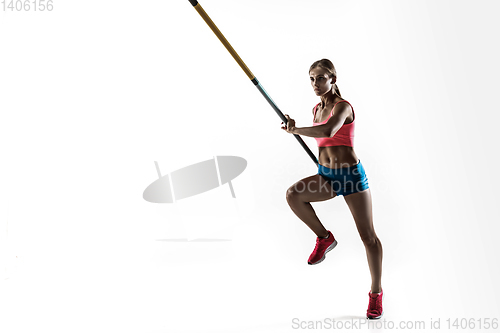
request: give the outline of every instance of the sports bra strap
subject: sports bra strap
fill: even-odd
[[[353,111],[353,120],[354,118],[354,111],[352,107],[352,105],[346,100],[342,100],[336,103],[335,104],[332,108],[332,110],[330,114],[331,117],[334,108],[338,103],[342,102],[346,102],[350,105],[351,105],[351,107]],[[319,103],[315,106],[314,110],[313,121],[315,118],[316,113],[317,109],[317,106],[321,103]]]
[[[316,115],[317,106],[321,103],[316,104],[316,105],[314,109],[313,121],[315,118],[315,113]]]

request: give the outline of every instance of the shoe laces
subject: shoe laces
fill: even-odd
[[[371,294],[369,298],[369,304],[368,311],[372,312],[375,311],[379,312],[382,305],[381,303],[382,301],[382,296],[383,295],[379,294],[374,297],[372,295],[374,294]]]
[[[317,237],[315,249],[316,251],[318,249],[320,245],[321,239],[320,237]]]

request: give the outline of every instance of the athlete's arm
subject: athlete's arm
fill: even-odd
[[[332,115],[325,124],[309,127],[294,127],[291,132],[293,134],[302,135],[306,136],[319,138],[326,137],[333,137],[336,133],[342,126],[350,113],[349,104],[347,103],[340,103],[335,106]]]
[[[323,125],[319,125],[310,127],[293,127],[292,131],[290,133],[294,134],[307,136],[311,137],[320,138],[327,137],[327,132],[328,128],[325,124],[321,124]]]
[[[288,114],[283,115],[287,118],[287,124],[283,125],[284,124],[282,121],[282,127],[280,128],[284,130],[288,133],[308,136],[315,137],[325,137],[325,130],[327,127],[326,128],[325,124],[317,126],[309,127],[305,127],[299,128],[295,126],[295,120],[291,118]]]

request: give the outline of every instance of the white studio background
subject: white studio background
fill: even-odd
[[[292,319],[309,320],[363,318],[371,283],[364,248],[343,198],[312,204],[318,215],[339,241],[339,246],[317,267],[305,263],[315,244],[315,235],[294,215],[284,199],[287,187],[318,170],[293,136],[280,129],[280,120],[188,1],[54,1],[53,12],[1,11],[0,20],[1,246],[0,323],[7,333],[48,330],[55,332],[292,332]],[[499,219],[494,200],[498,198],[496,113],[500,110],[495,95],[499,87],[498,1],[255,1],[203,0],[201,4],[283,112],[295,119],[299,127],[312,126],[311,109],[318,101],[309,84],[308,69],[313,61],[328,57],[336,66],[340,91],[356,110],[355,150],[366,170],[373,197],[374,225],[384,247],[385,320],[398,321],[441,319],[442,329],[447,318],[500,318],[498,246]],[[170,205],[151,204],[142,199],[143,190],[158,177],[153,161],[158,161],[163,174],[218,155],[233,155],[245,158],[249,166],[233,183],[237,199],[231,197],[228,185]],[[316,155],[315,139],[302,137]]]

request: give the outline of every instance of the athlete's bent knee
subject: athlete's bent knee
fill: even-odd
[[[286,200],[289,202],[296,199],[298,194],[296,190],[295,191],[294,186],[288,188],[286,192]]]
[[[366,247],[372,247],[377,246],[380,242],[377,236],[375,235],[361,235],[362,242],[363,242]]]

